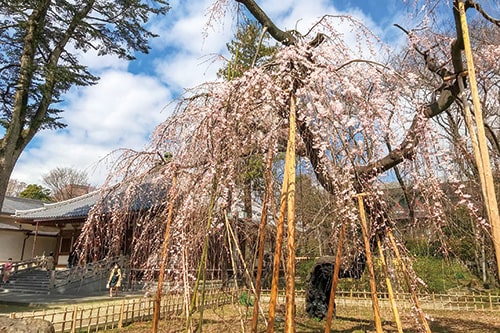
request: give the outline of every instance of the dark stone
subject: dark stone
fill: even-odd
[[[5,317],[0,317],[0,333],[54,333],[55,331],[53,324],[50,322],[45,320],[32,318],[24,319],[13,319]]]
[[[307,279],[306,294],[306,311],[311,318],[324,319],[327,314],[332,282],[332,278],[335,264],[335,257],[331,256],[319,257],[312,269]],[[366,255],[363,253],[359,253],[354,259],[354,260],[348,268],[341,267],[339,271],[339,278],[353,278],[357,279],[361,278],[366,265]],[[334,316],[335,314],[335,303],[334,305]]]

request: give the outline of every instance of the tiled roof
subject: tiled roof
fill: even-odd
[[[42,201],[38,200],[23,198],[13,197],[9,196],[5,196],[1,211],[2,214],[12,215],[18,210],[26,210],[39,208],[44,206],[44,203]]]
[[[56,203],[44,204],[41,208],[23,210],[19,209],[15,211],[15,217],[19,219],[39,219],[62,218],[86,217],[94,204],[99,200],[101,193],[100,191],[96,191],[74,198]]]
[[[80,218],[86,218],[93,206],[97,203],[104,197],[104,203],[103,212],[109,212],[119,206],[119,197],[123,195],[124,190],[120,187],[112,187],[112,188],[97,190],[84,195],[67,200],[55,203],[45,204],[41,208],[22,210],[16,210],[15,215],[16,219],[20,220],[51,219]],[[160,191],[156,192],[152,190],[150,184],[141,184],[138,192],[133,201],[128,203],[130,211],[136,211],[150,208],[153,201],[153,197],[160,198],[164,197],[164,192]]]

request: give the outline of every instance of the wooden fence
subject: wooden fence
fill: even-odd
[[[423,310],[479,311],[500,311],[500,294],[490,293],[475,293],[467,294],[463,293],[451,294],[439,294],[431,293],[418,295],[419,303]],[[337,306],[347,305],[370,306],[372,303],[370,291],[339,291],[337,294]],[[410,309],[414,307],[409,293],[395,293],[397,308],[406,309]],[[390,306],[388,293],[382,292],[377,293],[380,306]]]
[[[500,294],[496,293],[476,293],[466,294],[462,293],[452,294],[438,294],[431,293],[418,295],[419,303],[423,310],[477,311],[500,311]],[[337,307],[348,306],[361,306],[372,307],[371,291],[351,291],[337,291],[336,298],[336,303]],[[410,309],[414,308],[410,293],[395,293],[397,308],[404,309]],[[377,294],[380,307],[390,307],[388,292],[378,292]],[[301,290],[296,290],[296,301],[302,306],[305,301],[305,291]],[[280,291],[278,297],[278,303],[285,303],[285,295],[284,291]],[[269,292],[263,291],[262,294],[264,303]]]
[[[38,318],[52,322],[56,333],[72,332],[96,332],[109,329],[120,328],[134,322],[151,320],[154,309],[154,299],[150,297],[139,297],[116,301],[91,305],[78,305],[61,309],[57,309],[40,311],[11,313],[10,318]],[[161,310],[160,315],[162,319],[168,318],[174,315],[179,315],[185,312],[184,294],[176,294],[167,294],[162,297],[160,308]],[[235,299],[233,291],[225,290],[205,290],[204,308],[212,308],[232,303]],[[198,296],[197,307],[201,306]]]
[[[120,328],[133,322],[152,320],[155,299],[147,297],[139,297],[90,305],[77,305],[67,308],[41,311],[10,313],[11,318],[39,318],[53,322],[56,333],[73,332],[96,332],[108,329]],[[473,294],[427,294],[418,296],[423,310],[480,311],[500,311],[500,295],[489,293],[477,293]],[[233,290],[210,289],[205,292],[204,308],[215,308],[223,305],[230,304],[240,301],[239,296],[243,294],[249,295],[248,291],[241,290],[237,292]],[[163,295],[161,302],[161,318],[164,319],[185,313],[186,302],[182,293],[172,293]],[[371,294],[367,291],[338,291],[336,297],[337,307],[350,306],[362,306],[371,307]],[[411,309],[413,306],[409,293],[397,293],[396,303],[399,309]],[[388,295],[384,293],[378,293],[379,305],[383,307],[390,307]],[[298,290],[296,296],[298,306],[303,306],[306,292]],[[269,291],[262,291],[262,298],[263,305],[267,303]],[[277,302],[285,302],[284,292],[280,292]],[[201,305],[197,298],[197,308]]]

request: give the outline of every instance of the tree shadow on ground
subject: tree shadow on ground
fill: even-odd
[[[370,320],[365,320],[353,317],[341,317],[337,316],[332,322],[330,332],[335,333],[341,333],[364,332],[375,330],[374,322]],[[309,333],[324,332],[326,322],[324,320],[310,319],[311,318],[304,319],[299,317],[296,321],[296,333]],[[275,327],[275,332],[281,332],[284,328],[284,323],[280,322]],[[398,331],[396,329],[392,330],[391,327],[384,327],[384,332]]]
[[[429,324],[431,331],[435,333],[459,333],[464,332],[485,333],[500,333],[500,323],[488,323],[479,321],[471,320],[465,320],[454,318],[435,317]],[[494,316],[498,315],[494,313],[486,313],[485,315]]]

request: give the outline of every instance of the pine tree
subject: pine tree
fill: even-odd
[[[99,55],[114,55],[126,59],[133,59],[135,51],[147,53],[149,49],[148,40],[156,35],[143,27],[153,16],[165,14],[170,9],[164,0],[145,1],[137,0],[109,1],[105,0],[66,1],[50,1],[0,0],[0,94],[2,98],[0,104],[0,124],[3,128],[0,144],[0,206],[1,206],[13,168],[24,149],[40,130],[61,128],[66,126],[61,120],[61,110],[58,106],[64,94],[73,86],[87,86],[95,84],[99,80],[78,59],[78,52],[96,50]]]

